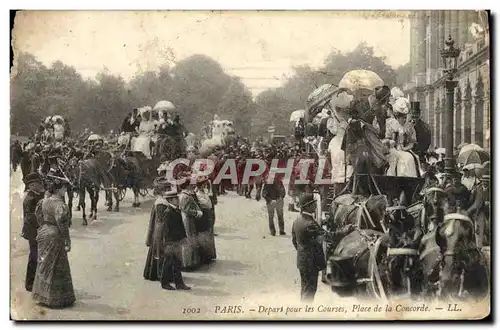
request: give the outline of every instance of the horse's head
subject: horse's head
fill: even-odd
[[[424,195],[423,203],[426,214],[426,220],[429,220],[434,226],[442,222],[444,215],[444,211],[447,207],[448,200],[446,192],[442,189],[438,187],[432,187],[425,190]]]
[[[478,250],[475,246],[474,237],[474,225],[471,219],[464,215],[456,213],[450,213],[445,216],[443,223],[439,226],[437,231],[436,240],[440,248],[442,256],[442,265],[440,277],[442,291],[445,295],[456,294],[459,290],[461,273],[468,268],[471,263],[479,261],[479,254]]]

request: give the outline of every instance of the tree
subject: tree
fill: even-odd
[[[401,86],[406,83],[410,82],[412,77],[411,64],[407,63],[398,67],[396,70],[397,79],[396,80],[396,85]]]
[[[308,95],[317,87],[325,83],[338,84],[344,75],[351,70],[362,69],[374,71],[383,79],[384,83],[391,87],[396,83],[397,79],[396,73],[392,67],[385,63],[385,57],[381,56],[375,56],[373,47],[368,47],[366,43],[360,43],[353,51],[345,53],[335,50],[327,57],[322,68],[314,70],[307,66],[303,66],[295,67],[293,75],[287,80],[282,88],[265,90],[256,97],[257,111],[253,125],[252,132],[258,132],[259,135],[270,125],[270,121],[274,121],[275,128],[285,129],[288,125],[288,118],[292,111],[299,109],[304,109]]]
[[[222,97],[221,102],[218,107],[218,114],[223,118],[227,118],[234,121],[235,130],[241,135],[246,136],[250,133],[252,116],[254,107],[251,93],[245,85],[236,77],[232,77],[226,92]]]
[[[37,61],[33,55],[25,53],[20,53],[17,57],[16,62],[11,77],[11,126],[15,132],[25,135],[32,134],[37,127],[36,124],[46,116],[47,112],[45,108],[40,106],[38,102],[42,99],[46,85],[47,73],[47,69],[42,63]]]
[[[387,86],[393,86],[396,82],[396,73],[392,67],[385,63],[386,58],[383,56],[375,56],[373,47],[368,46],[365,42],[361,42],[353,51],[346,53],[342,53],[338,51],[335,51],[330,54],[325,61],[325,66],[323,70],[328,77],[328,80],[332,83],[338,84],[342,78],[344,74],[352,70],[361,69],[370,70],[378,74]]]

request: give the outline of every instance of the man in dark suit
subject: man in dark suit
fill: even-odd
[[[39,174],[33,171],[32,173],[28,174],[24,180],[26,187],[25,196],[23,202],[23,224],[21,236],[29,241],[29,253],[27,269],[25,281],[25,289],[31,293],[34,281],[37,265],[37,259],[38,255],[36,238],[37,234],[38,224],[35,212],[36,212],[38,202],[43,199],[45,190],[42,180]]]
[[[432,131],[430,126],[421,119],[421,115],[420,102],[411,102],[411,116],[414,127],[416,134],[417,143],[415,143],[412,151],[419,157],[421,162],[425,162],[425,154],[429,148],[432,141]]]
[[[284,198],[286,194],[285,189],[283,183],[279,178],[275,178],[274,182],[270,184],[266,183],[263,187],[262,192],[262,198],[266,201],[266,205],[268,213],[269,229],[272,236],[276,236],[276,230],[274,222],[274,216],[275,210],[277,215],[279,231],[280,235],[286,235],[284,228],[284,217],[283,212],[284,202]]]
[[[321,241],[324,231],[314,219],[314,213],[316,209],[316,201],[312,193],[303,193],[299,199],[300,213],[294,223],[292,229],[292,241],[294,246],[297,251],[297,268],[299,269],[301,280],[301,301],[312,302],[317,291],[318,277],[319,271],[324,270],[326,266],[325,256],[322,248]]]

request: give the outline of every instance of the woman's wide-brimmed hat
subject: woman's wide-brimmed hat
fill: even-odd
[[[408,99],[403,97],[400,97],[393,102],[392,107],[395,114],[400,114],[405,115],[409,113],[409,111],[410,103]]]
[[[198,183],[196,184],[201,184],[207,182],[209,178],[207,177],[209,176],[203,175],[199,176],[197,176],[196,182]]]
[[[50,169],[46,176],[45,175],[45,180],[51,183],[56,185],[65,184],[71,184],[71,183],[64,174],[63,172],[62,172],[58,169],[54,168],[50,168]]]
[[[170,181],[165,177],[157,177],[153,182],[153,186],[156,192],[164,192],[170,190],[172,187],[172,185]]]

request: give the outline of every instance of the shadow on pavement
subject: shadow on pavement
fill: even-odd
[[[196,287],[193,287],[188,293],[197,296],[216,297],[222,297],[229,296],[232,294],[231,293],[224,291],[216,289],[208,289]]]
[[[99,303],[92,302],[92,303],[83,302],[82,300],[77,300],[74,305],[71,309],[72,312],[95,312],[107,316],[116,316],[125,315],[131,312],[126,308],[114,307],[110,305]]]
[[[204,286],[211,287],[215,286],[219,286],[223,285],[219,282],[216,282],[211,280],[207,278],[192,277],[190,276],[183,275],[184,281],[188,284],[186,285]]]
[[[216,260],[215,262],[209,265],[204,265],[195,271],[201,273],[207,273],[216,274],[221,276],[225,276],[242,275],[244,270],[248,269],[249,266],[239,261],[231,260]]]
[[[216,236],[216,240],[222,239],[223,240],[244,240],[248,238],[248,237],[239,236],[233,235],[227,235],[221,234],[218,232],[217,231],[218,236]]]
[[[233,228],[225,227],[221,227],[215,226],[215,229],[214,229],[217,234],[233,233],[238,231],[237,229]]]

